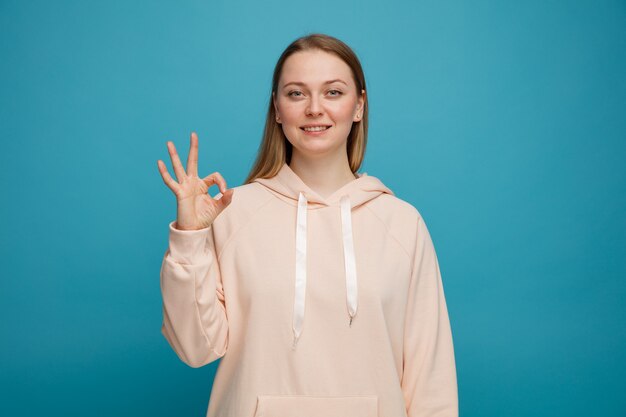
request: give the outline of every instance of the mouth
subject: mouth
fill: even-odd
[[[300,127],[300,129],[306,132],[322,132],[327,130],[332,127],[329,125],[308,125]]]

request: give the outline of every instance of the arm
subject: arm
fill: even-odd
[[[226,353],[228,342],[228,326],[221,277],[214,244],[212,226],[197,230],[179,230],[174,227],[175,222],[170,222],[169,227],[169,247],[165,254],[161,269],[161,288],[163,303],[163,315],[162,332],[172,348],[183,362],[194,368],[200,367],[218,359]]]
[[[405,321],[402,388],[407,410],[408,417],[458,417],[458,401],[456,371],[452,336],[438,261],[430,235],[421,216],[417,226],[417,239],[414,256]]]

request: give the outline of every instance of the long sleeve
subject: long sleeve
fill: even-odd
[[[175,229],[172,221],[169,225],[169,246],[162,263],[160,275],[161,290],[163,303],[163,314],[162,333],[181,360],[191,367],[197,368],[216,360],[225,354],[228,346],[228,325],[221,277],[215,249],[212,226],[200,230],[186,231]]]
[[[420,215],[418,220],[416,242],[405,321],[402,388],[407,410],[408,417],[458,417],[458,401],[457,380],[452,335],[441,276],[438,261],[432,241],[426,225]]]

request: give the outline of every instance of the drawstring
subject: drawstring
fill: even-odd
[[[294,337],[292,349],[295,349],[301,333],[304,316],[306,285],[306,275],[307,211],[307,199],[301,191],[298,200],[296,235],[296,269],[293,326]],[[357,279],[355,255],[352,231],[351,206],[348,195],[343,195],[340,200],[345,272],[346,280],[347,304],[350,328],[357,311]]]
[[[350,201],[347,195],[341,197],[342,230],[343,238],[344,257],[347,297],[347,303],[349,318],[349,325],[351,326],[352,321],[357,311],[357,281],[355,255],[353,239]]]
[[[296,245],[296,270],[295,287],[294,310],[293,325],[294,337],[293,348],[295,348],[301,332],[304,315],[306,283],[306,263],[307,223],[307,200],[301,191],[299,195],[297,214]]]

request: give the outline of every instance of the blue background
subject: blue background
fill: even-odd
[[[200,134],[200,175],[221,171],[230,186],[240,185],[252,164],[261,136],[273,67],[281,51],[296,37],[318,31],[339,37],[355,49],[365,69],[370,102],[370,142],[362,171],[380,178],[400,197],[415,205],[426,220],[439,256],[454,336],[461,416],[625,416],[626,408],[626,9],[625,1],[433,1],[375,2],[213,1],[160,2],[0,1],[0,89],[2,272],[0,283],[0,414],[4,416],[204,416],[217,362],[195,370],[180,362],[161,334],[160,264],[167,246],[167,223],[176,217],[175,198],[159,177],[156,161],[162,158],[172,170],[165,144],[172,139],[186,160],[191,130]]]

